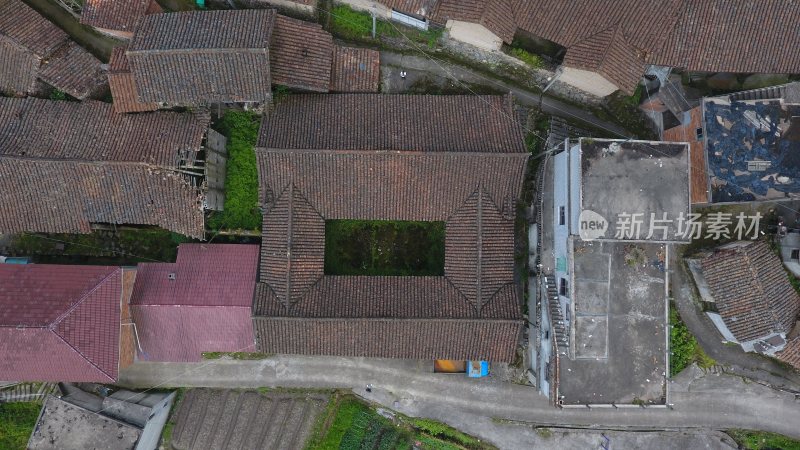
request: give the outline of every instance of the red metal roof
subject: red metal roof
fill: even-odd
[[[202,352],[246,352],[255,350],[251,318],[251,306],[260,246],[228,244],[180,244],[176,263],[140,263],[131,301],[131,309],[143,352],[139,359],[154,361],[183,362],[200,361]]]
[[[120,302],[122,291],[122,270],[117,267],[40,265],[21,266],[0,264],[0,379],[20,381],[65,381],[104,382],[115,381],[117,376],[119,351]]]

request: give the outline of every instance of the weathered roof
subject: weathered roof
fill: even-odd
[[[389,8],[404,13],[424,17],[430,17],[434,15],[439,2],[439,0],[385,0],[381,2]]]
[[[130,115],[115,114],[110,104],[94,101],[75,102],[46,100],[33,98],[0,98],[0,152],[0,156],[50,159],[57,160],[140,162],[167,167],[177,167],[181,152],[193,153],[200,150],[203,136],[211,120],[207,113],[190,113],[158,112],[150,114]]]
[[[279,103],[272,112],[264,117],[258,141],[259,147],[293,149],[425,151],[438,152],[526,153],[520,125],[515,120],[510,96],[471,96],[338,94],[334,95],[294,95]]]
[[[794,324],[800,311],[800,297],[791,285],[778,255],[773,252],[765,241],[754,241],[725,246],[720,248],[702,261],[702,271],[723,321],[739,342],[744,342],[768,336],[773,333],[787,333]]]
[[[0,0],[0,70],[0,91],[8,91],[25,94],[33,90],[37,78],[77,98],[82,99],[98,91],[106,83],[100,61],[74,42],[70,41],[66,33],[19,0]]]
[[[34,429],[27,447],[30,450],[51,450],[74,449],[133,450],[142,433],[141,429],[87,409],[50,395],[44,403],[41,415]]]
[[[774,355],[779,359],[791,365],[797,369],[800,369],[800,336],[798,336],[788,340],[783,350]]]
[[[333,52],[333,64],[331,72],[331,79],[330,90],[336,92],[378,92],[380,81],[380,51],[364,48],[346,47],[335,45]]]
[[[710,0],[700,1],[684,0],[675,26],[665,30],[667,38],[663,45],[654,49],[652,60],[656,64],[685,68],[693,71],[728,72],[800,73],[800,55],[786,50],[800,46],[800,3],[777,0]]]
[[[211,351],[234,352],[254,351],[254,341],[251,317],[251,307],[258,263],[259,246],[227,244],[180,244],[176,263],[140,263],[131,303],[131,308],[143,353],[140,358],[153,361],[188,362],[201,360],[202,353]]]
[[[442,0],[436,11],[436,20],[443,22],[450,20],[462,21],[480,24],[498,36],[506,43],[511,43],[517,27],[514,15],[515,0]]]
[[[139,94],[125,54],[126,48],[121,46],[113,49],[109,63],[110,69],[108,75],[109,86],[112,94],[114,111],[118,113],[139,112],[154,111],[158,109],[158,104],[154,102],[143,102],[139,101]]]
[[[278,15],[275,21],[270,48],[270,58],[272,82],[279,85],[310,91],[327,92],[331,84],[331,71],[334,45],[331,34],[323,30],[321,25]]]
[[[377,95],[289,96],[262,123],[261,142],[266,148],[257,149],[264,215],[260,276],[254,303],[254,321],[261,351],[276,352],[420,358],[447,357],[464,360],[473,356],[505,361],[512,357],[519,324],[518,294],[513,278],[515,200],[519,195],[527,158],[521,132],[512,115],[500,118],[509,99],[501,97],[425,97],[409,103],[409,97]],[[324,275],[325,219],[407,220],[446,221],[444,277],[341,277]],[[472,345],[487,331],[483,321],[494,322],[500,341]],[[441,332],[434,343],[414,345],[415,338],[434,331]],[[281,336],[288,326],[298,328],[288,334],[307,336],[294,341]],[[398,110],[403,115],[393,124],[385,114]],[[460,122],[475,118],[481,133]],[[290,124],[303,143],[288,137]],[[377,104],[378,108],[357,114],[355,110]],[[321,119],[346,117],[332,125]],[[394,339],[394,345],[380,346],[383,339]],[[334,333],[320,343],[320,335]],[[338,136],[327,135],[335,128]]]
[[[33,231],[38,232],[89,233],[91,223],[155,225],[194,237],[202,237],[204,233],[200,191],[174,170],[182,158],[189,159],[199,150],[209,119],[208,115],[165,112],[140,115],[117,115],[110,104],[92,101],[78,102],[55,101],[30,98],[23,99],[1,98],[0,103],[0,133],[4,138],[0,143],[0,190],[5,193],[0,199],[0,230],[7,232]]]
[[[147,15],[141,21],[128,48],[127,55],[141,101],[181,104],[205,104],[215,102],[268,101],[271,97],[270,53],[269,46],[276,14],[273,9],[254,10],[198,11]]]
[[[120,302],[122,291],[122,270],[114,267],[89,266],[29,265],[0,265],[0,378],[23,381],[79,381],[112,382],[116,380],[118,368],[120,312]]]
[[[112,1],[104,0],[87,0],[84,4],[81,13],[81,23],[94,27],[118,31],[129,32],[133,32],[138,20],[148,12],[160,12],[161,9],[155,0],[116,0]]]

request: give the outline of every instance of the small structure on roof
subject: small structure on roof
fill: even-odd
[[[332,36],[318,24],[278,15],[274,10],[255,10],[199,11],[150,15],[143,18],[124,54],[117,52],[111,62],[110,75],[112,92],[118,112],[134,112],[159,107],[205,105],[219,103],[235,103],[258,104],[271,101],[272,84],[305,91],[320,92],[338,91],[377,92],[379,81],[379,52],[366,49],[352,49],[334,44]]]
[[[87,391],[75,385],[61,384],[62,396],[48,395],[43,405],[42,410],[29,440],[27,449],[34,450],[93,449],[116,450],[155,450],[158,446],[162,430],[168,418],[176,393],[139,393],[121,390],[102,396]]]
[[[783,349],[787,342],[787,336],[795,325],[800,313],[800,297],[792,286],[779,258],[765,241],[740,241],[718,247],[715,251],[700,260],[699,270],[692,271],[698,284],[707,287],[700,290],[703,300],[711,303],[716,311],[707,313],[722,335],[728,341],[738,343],[745,351],[761,353],[772,356]]]
[[[119,359],[120,309],[123,287],[122,270],[116,267],[44,265],[11,265],[1,264],[0,269],[0,379],[20,381],[64,381],[113,383],[117,379]]]
[[[42,83],[62,91],[78,99],[98,97],[107,92],[106,76],[98,59],[70,39],[66,33],[19,0],[0,0],[0,61],[4,61],[0,68],[0,92],[9,95],[26,95],[44,92]]]
[[[212,244],[180,244],[176,263],[140,263],[130,306],[137,329],[140,347],[139,359],[149,361],[178,362],[201,361],[203,352],[253,352],[255,348],[251,318],[251,308],[255,284],[259,250],[258,245]]]
[[[0,233],[27,232],[72,233],[90,233],[94,224],[121,224],[157,226],[195,238],[205,237],[203,206],[205,186],[205,168],[198,158],[211,117],[205,112],[191,113],[159,112],[137,115],[116,115],[110,104],[93,101],[73,102],[36,99],[0,98],[0,134],[5,138],[0,144],[0,189],[4,194],[0,199]]]
[[[538,253],[540,257],[537,293],[529,302],[529,311],[541,319],[529,329],[533,377],[541,392],[559,404],[572,405],[630,403],[637,399],[650,404],[664,404],[668,360],[667,337],[667,276],[671,243],[689,241],[677,223],[689,217],[689,145],[661,142],[580,138],[577,142],[566,137],[562,142],[564,150],[545,162],[543,176],[545,180],[540,200],[542,236]]]
[[[80,23],[92,27],[101,32],[117,38],[130,39],[137,24],[142,17],[148,14],[164,12],[156,0],[116,0],[112,1],[102,0],[85,0],[81,12]]]
[[[522,324],[519,287],[514,282],[514,218],[527,158],[521,127],[514,120],[510,96],[428,96],[343,94],[339,95],[294,95],[281,102],[263,119],[257,150],[264,218],[261,266],[254,302],[253,319],[258,351],[273,353],[429,359],[512,361]],[[342,219],[445,222],[443,276],[333,276],[325,270],[326,221]]]

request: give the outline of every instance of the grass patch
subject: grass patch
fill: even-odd
[[[778,434],[769,432],[736,429],[726,431],[742,448],[749,450],[765,450],[770,449],[793,450],[800,450],[800,441]]]
[[[544,67],[544,62],[541,57],[535,54],[529,52],[521,48],[511,48],[510,53],[513,56],[522,61],[532,68],[537,69]]]
[[[202,355],[203,359],[212,360],[220,359],[223,357],[228,357],[235,360],[261,360],[269,358],[271,356],[269,354],[254,352],[203,352]]]
[[[208,221],[208,225],[212,230],[227,229],[234,229],[257,230],[261,228],[262,215],[258,204],[258,175],[256,157],[254,148],[257,140],[259,127],[259,117],[252,112],[240,111],[228,111],[221,120],[220,125],[222,132],[228,139],[227,144],[228,156],[226,173],[224,211],[213,213]]]
[[[42,406],[40,403],[26,402],[4,403],[0,402],[0,448],[10,450],[25,449],[31,434],[32,433]]]
[[[133,265],[140,262],[162,261],[171,262],[176,258],[178,244],[191,241],[183,235],[160,229],[148,228],[146,229],[123,229],[115,231],[98,231],[88,234],[65,234],[27,233],[15,235],[9,245],[10,253],[15,256],[31,256],[34,263],[92,264]]]
[[[669,318],[670,328],[670,376],[675,376],[695,361],[699,367],[706,369],[716,364],[716,361],[711,358],[704,352],[695,338],[681,320],[678,311],[670,304]]]
[[[639,85],[633,95],[627,96],[620,91],[617,91],[607,98],[602,108],[594,108],[593,111],[598,118],[614,121],[630,132],[634,133],[636,138],[648,140],[656,140],[655,132],[651,129],[643,112],[637,109],[644,94],[644,87]]]
[[[374,43],[379,42],[384,38],[407,38],[417,44],[425,45],[431,49],[435,48],[444,31],[442,27],[431,27],[427,30],[423,30],[394,24],[384,20],[376,19],[376,38],[372,39],[372,17],[368,12],[355,10],[347,5],[337,5],[331,11],[331,32],[338,37],[350,40]]]
[[[444,247],[445,229],[444,222],[380,221],[348,220],[328,220],[325,224],[325,273],[331,275],[442,276],[444,267]]]

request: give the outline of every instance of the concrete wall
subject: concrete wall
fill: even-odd
[[[391,19],[391,9],[380,3],[368,0],[338,0],[334,3],[347,5],[354,9],[372,13],[374,12],[378,18],[389,20]]]
[[[596,72],[562,66],[563,73],[559,78],[560,82],[568,84],[599,97],[604,97],[609,95],[618,90],[618,87]]]
[[[475,46],[482,49],[492,51],[501,49],[502,44],[502,39],[490,31],[482,25],[473,23],[451,20],[447,20],[446,27],[450,38]]]
[[[312,5],[301,4],[288,0],[247,0],[246,4],[250,7],[263,8],[272,6],[285,9],[297,11],[304,14],[310,15],[316,13],[316,3]]]

